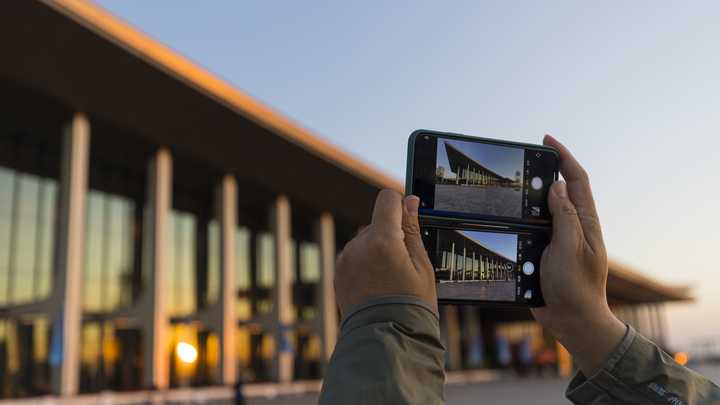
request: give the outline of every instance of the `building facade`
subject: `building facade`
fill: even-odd
[[[63,397],[105,391],[171,390],[176,387],[231,386],[237,381],[288,383],[295,380],[319,380],[336,341],[338,320],[332,285],[335,254],[369,218],[375,195],[380,188],[402,189],[401,184],[325,142],[90,3],[68,0],[55,2],[11,1],[0,5],[0,180],[0,399],[52,395]],[[492,338],[500,331],[538,330],[527,311],[501,312],[449,306],[443,310],[443,335],[449,346],[448,368],[498,367]],[[687,299],[686,291],[673,290],[628,271],[616,272],[609,290],[618,306],[628,306],[629,317],[642,308],[659,337],[658,305],[664,301]]]

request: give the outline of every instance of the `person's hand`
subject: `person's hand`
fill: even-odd
[[[374,297],[394,295],[414,296],[429,304],[433,308],[437,309],[437,301],[433,269],[423,245],[417,216],[419,200],[416,196],[409,196],[404,199],[399,193],[391,190],[383,190],[377,195],[371,224],[360,231],[358,235],[348,243],[338,257],[334,281],[336,297],[341,313],[345,314],[352,307]]]
[[[560,155],[560,170],[566,182],[558,181],[551,186],[548,201],[553,220],[552,240],[543,253],[541,264],[541,285],[546,306],[532,310],[535,318],[557,338],[573,356],[579,367],[587,375],[593,374],[622,339],[626,331],[626,326],[616,318],[609,308],[606,296],[606,285],[608,272],[606,251],[587,173],[563,145],[547,134],[542,143],[556,149]]]

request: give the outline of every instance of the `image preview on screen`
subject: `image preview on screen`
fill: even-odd
[[[461,300],[503,301],[511,302],[516,300],[518,234],[494,232],[444,229],[435,229],[436,233],[434,251],[432,255],[438,291],[438,296],[442,299]]]
[[[436,164],[434,184],[434,199],[433,206],[435,210],[518,218],[523,218],[523,195],[524,149],[478,142],[473,142],[437,137]]]

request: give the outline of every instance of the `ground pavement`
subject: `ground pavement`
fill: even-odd
[[[564,391],[568,380],[555,378],[531,378],[525,379],[509,378],[491,382],[464,384],[455,384],[447,386],[446,391],[447,405],[473,405],[496,404],[520,405],[524,404],[541,405],[554,405],[571,404],[564,397]],[[273,399],[253,399],[248,401],[248,405],[315,405],[317,400],[317,394],[281,397]],[[227,402],[221,405],[231,404]]]

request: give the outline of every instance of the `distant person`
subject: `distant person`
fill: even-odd
[[[530,371],[532,364],[533,360],[533,356],[529,337],[524,337],[520,343],[518,349],[519,367],[518,371],[520,376],[524,377],[528,375]]]
[[[348,243],[338,259],[335,282],[337,300],[343,317],[339,340],[327,370],[320,398],[320,404],[440,404],[444,402],[444,349],[441,343],[433,269],[422,243],[417,215],[419,200],[413,196],[403,199],[398,192],[382,190],[376,201],[371,224]],[[654,344],[615,317],[606,301],[607,259],[599,221],[586,173],[566,148],[551,137],[546,136],[544,143],[557,149],[560,154],[562,173],[567,182],[559,181],[552,185],[548,200],[553,219],[553,237],[543,256],[541,279],[546,306],[533,310],[534,316],[572,355],[580,371],[570,383],[565,394],[574,404],[677,404],[692,405],[720,403],[720,388],[702,376],[680,365]]]
[[[497,359],[499,364],[501,368],[505,369],[511,365],[512,359],[511,346],[509,340],[503,335],[499,333],[496,333],[495,343],[497,355]]]

